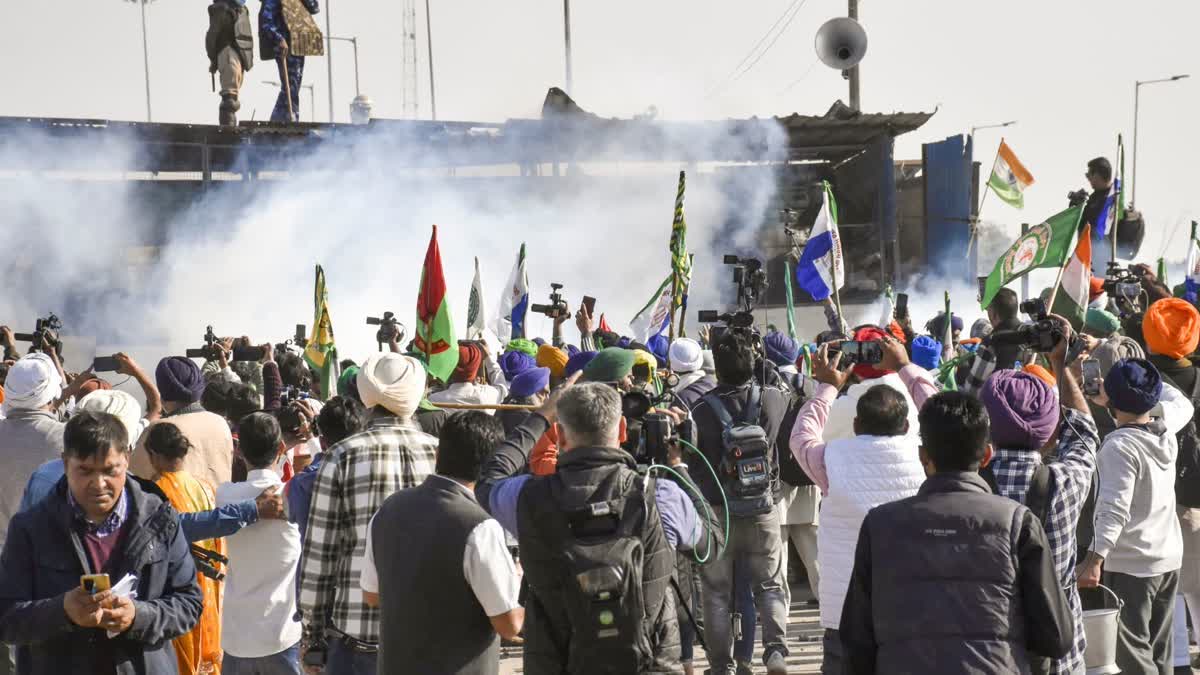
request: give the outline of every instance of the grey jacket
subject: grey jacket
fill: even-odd
[[[26,483],[37,468],[48,461],[60,458],[63,447],[63,434],[65,426],[51,413],[39,410],[9,410],[7,419],[0,419],[0,456],[4,470],[0,475],[0,541],[4,541],[10,521],[20,510],[20,505]]]
[[[1074,624],[1063,590],[1058,586],[1052,555],[1042,526],[1029,509],[1013,500],[994,495],[978,473],[939,473],[927,479],[916,496],[877,507],[868,514],[859,533],[854,569],[840,622],[841,637],[847,656],[848,672],[856,675],[958,673],[1007,675],[1030,672],[1030,653],[1058,659],[1067,654],[1074,641]]]

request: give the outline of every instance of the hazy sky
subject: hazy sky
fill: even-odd
[[[1194,200],[1193,158],[1200,156],[1200,134],[1192,122],[1200,105],[1200,53],[1193,35],[1200,22],[1200,4],[1194,0],[1081,1],[1011,0],[1005,3],[953,0],[863,0],[860,14],[871,40],[863,68],[863,104],[866,111],[940,111],[926,127],[899,140],[896,158],[919,157],[919,143],[966,131],[971,126],[1016,119],[1020,124],[1003,132],[1037,179],[1023,214],[991,199],[983,217],[1007,223],[1039,220],[1063,207],[1067,191],[1083,186],[1084,164],[1091,156],[1113,153],[1117,131],[1126,132],[1132,170],[1133,81],[1192,72],[1194,79],[1142,89],[1139,203],[1151,225],[1144,256],[1157,256],[1171,228],[1200,214]],[[846,90],[840,74],[814,63],[813,34],[823,21],[845,11],[843,1],[807,0],[785,34],[748,74],[706,96],[721,83],[791,1],[577,0],[572,5],[576,100],[585,108],[610,116],[629,116],[655,104],[664,118],[685,118],[821,113]],[[0,115],[143,119],[145,112],[139,6],[124,0],[43,0],[6,6],[10,30],[0,49],[6,67],[0,73]],[[492,121],[537,115],[546,87],[563,84],[562,4],[551,0],[432,0],[438,107],[442,119]],[[215,121],[218,99],[211,91],[204,46],[206,1],[171,0],[148,5],[151,84],[156,121],[207,123]],[[330,0],[334,35],[359,37],[362,90],[375,100],[377,117],[401,116],[400,8],[398,2]],[[246,77],[242,116],[267,117],[276,91],[262,80],[278,80],[271,64],[260,64]],[[354,83],[350,45],[334,44],[335,113],[346,121]],[[316,85],[317,120],[327,120],[326,60],[313,58],[304,81]],[[429,116],[424,4],[417,13],[423,116]],[[986,173],[1000,133],[986,130],[977,138]],[[1167,255],[1181,258],[1185,224]],[[304,90],[301,114],[309,116],[308,90]],[[258,0],[248,0],[257,25]]]

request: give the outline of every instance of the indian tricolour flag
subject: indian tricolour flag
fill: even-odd
[[[1015,208],[1024,208],[1023,191],[1035,182],[1032,175],[1019,160],[1009,146],[1002,140],[1000,144],[988,185],[997,195],[1001,199]]]
[[[1059,287],[1055,295],[1052,312],[1068,320],[1077,331],[1082,328],[1090,298],[1091,258],[1091,248],[1090,225],[1085,225],[1078,238],[1078,242],[1073,255],[1069,258],[1063,271]]]

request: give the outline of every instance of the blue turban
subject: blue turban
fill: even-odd
[[[1104,389],[1113,408],[1126,413],[1141,415],[1153,409],[1159,402],[1163,386],[1162,378],[1156,367],[1147,360],[1132,358],[1118,361],[1112,368],[1104,379]]]
[[[567,344],[566,348],[566,352],[568,357],[572,357],[580,353],[581,351],[577,346]]]
[[[927,335],[920,335],[914,338],[911,346],[913,363],[927,370],[932,370],[939,367],[943,345],[937,340]]]
[[[202,376],[200,369],[191,359],[179,356],[165,357],[159,363],[155,372],[156,384],[162,399],[166,401],[189,404],[200,400],[205,387],[205,382]]]
[[[659,368],[666,368],[668,364],[668,356],[670,345],[669,338],[660,334],[651,337],[647,343],[648,350],[655,358]]]
[[[549,386],[551,372],[549,368],[541,367],[528,369],[515,376],[510,383],[510,392],[512,396],[520,398],[527,398],[548,388]]]
[[[798,342],[787,335],[779,332],[773,332],[766,335],[763,340],[766,357],[778,366],[785,366],[794,365],[799,356],[800,346]]]
[[[599,353],[595,351],[582,351],[570,357],[564,370],[564,378],[568,378],[575,373],[583,370],[596,356]]]
[[[499,360],[499,365],[507,380],[511,382],[520,373],[530,369],[536,367],[536,361],[534,357],[522,351],[510,351],[502,354]]]

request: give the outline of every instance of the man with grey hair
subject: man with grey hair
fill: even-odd
[[[476,489],[479,502],[508,530],[518,537],[529,592],[526,610],[524,664],[526,673],[587,673],[596,671],[642,673],[679,672],[679,629],[671,581],[675,570],[674,550],[695,550],[698,561],[715,560],[722,536],[707,508],[672,481],[638,474],[635,459],[619,447],[626,426],[617,389],[599,382],[573,386],[575,375],[516,429],[485,462]],[[526,472],[528,454],[535,443],[553,425],[560,443],[556,473],[534,477]],[[668,463],[679,479],[692,483],[675,449]],[[710,516],[702,520],[698,508]]]

